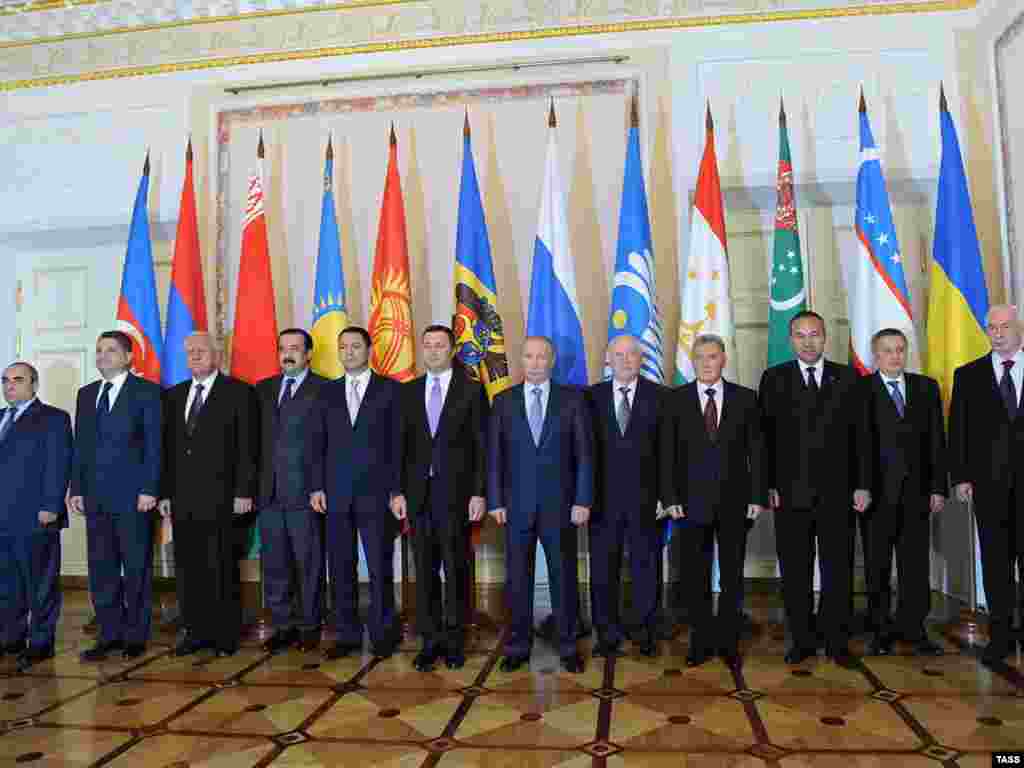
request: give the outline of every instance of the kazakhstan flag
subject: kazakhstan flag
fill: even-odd
[[[340,377],[343,372],[338,358],[337,345],[338,334],[349,324],[345,303],[344,280],[337,223],[333,195],[333,149],[329,138],[326,152],[320,233],[313,299],[312,332],[314,347],[311,368],[316,373],[332,380]]]

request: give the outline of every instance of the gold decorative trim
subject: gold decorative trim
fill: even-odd
[[[84,73],[0,82],[0,92],[32,88],[51,87],[86,82],[252,65],[355,55],[473,45],[649,31],[657,31],[732,25],[888,15],[961,11],[975,8],[980,0],[931,0],[927,2],[902,2],[868,6],[768,12],[647,20],[554,27],[548,29],[496,32],[409,39],[292,51],[285,51],[103,70]],[[369,0],[374,3],[413,2],[418,0]]]
[[[0,16],[8,16],[29,14],[35,12],[65,9],[70,5],[72,9],[79,7],[113,2],[113,0],[26,0],[25,5],[0,9]]]
[[[162,30],[217,23],[289,16],[315,12],[360,10],[368,8],[425,3],[429,0],[348,0],[348,2],[298,8],[257,11],[233,15],[200,17],[160,23],[116,28],[94,32],[83,32],[57,36],[5,42],[0,42],[0,50],[94,38],[99,38],[130,33]],[[101,2],[106,0],[85,0],[89,4]]]

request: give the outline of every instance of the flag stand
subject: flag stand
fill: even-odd
[[[974,516],[973,501],[967,503],[967,518],[969,522],[969,545],[970,549],[969,592],[967,606],[960,609],[957,619],[947,627],[947,632],[962,641],[973,646],[981,645],[981,641],[987,640],[989,635],[987,626],[980,621],[981,617],[977,597],[976,564],[976,525]]]
[[[411,536],[411,528],[406,528],[400,533],[401,545],[401,604],[400,623],[403,637],[410,638],[414,636],[414,629],[412,617],[409,571],[410,571],[410,553],[409,536]]]

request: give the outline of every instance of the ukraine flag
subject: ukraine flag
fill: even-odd
[[[949,113],[944,91],[940,91],[940,118],[942,147],[929,289],[927,363],[927,372],[939,382],[947,414],[956,368],[989,352],[991,347],[984,331],[989,302],[981,255],[963,163],[955,126]]]
[[[333,149],[329,138],[326,152],[320,233],[313,299],[312,336],[315,342],[311,368],[314,372],[327,378],[336,379],[344,373],[338,358],[337,337],[348,324],[338,229],[333,198]]]

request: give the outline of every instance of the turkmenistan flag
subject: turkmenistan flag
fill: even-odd
[[[779,115],[780,137],[777,185],[777,200],[772,267],[770,283],[769,339],[767,361],[768,367],[794,359],[794,355],[789,342],[789,322],[795,314],[807,308],[793,185],[793,174],[784,108],[780,99],[780,111]]]

